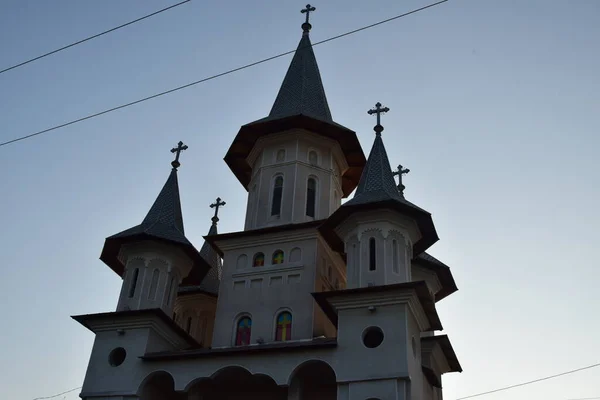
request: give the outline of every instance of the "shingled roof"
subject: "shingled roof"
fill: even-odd
[[[201,256],[189,240],[185,237],[176,168],[173,168],[166,182],[142,223],[133,227],[111,236],[106,239],[100,258],[104,262],[118,274],[122,276],[124,267],[118,257],[121,246],[127,243],[149,240],[156,240],[174,244],[186,253],[194,263],[193,270],[195,275],[188,277],[191,282],[199,283],[208,270],[208,264]]]
[[[390,208],[415,219],[423,236],[414,246],[415,253],[419,254],[436,242],[438,238],[430,213],[405,199],[397,187],[380,131],[376,130],[376,135],[374,143],[359,181],[354,197],[345,203],[333,213],[320,229],[321,233],[326,237],[332,246],[339,247],[339,241],[331,235],[331,230],[352,213],[356,211],[381,208]]]
[[[221,277],[222,275],[222,259],[209,242],[205,241],[200,251],[200,256],[210,265],[210,269],[199,285],[187,286],[181,286],[178,293],[190,293],[203,292],[215,295],[218,295]],[[213,222],[210,228],[207,236],[212,236],[218,234],[217,226],[216,222]]]

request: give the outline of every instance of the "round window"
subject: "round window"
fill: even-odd
[[[363,343],[367,348],[375,348],[381,345],[384,339],[384,335],[382,330],[378,327],[370,327],[364,330],[362,337]]]
[[[123,347],[119,347],[112,350],[109,355],[109,364],[114,367],[116,367],[120,365],[125,361],[126,357],[126,351]]]

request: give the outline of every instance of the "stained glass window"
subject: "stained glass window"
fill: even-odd
[[[259,267],[264,266],[264,258],[265,258],[263,253],[258,253],[254,256],[253,263],[253,267]]]
[[[274,252],[272,258],[272,265],[281,264],[284,262],[284,253],[282,250],[278,250]]]
[[[240,346],[249,345],[250,343],[252,322],[251,318],[247,317],[243,317],[238,321],[236,333],[236,338],[235,345]]]
[[[291,313],[287,312],[283,312],[278,315],[277,319],[276,338],[277,341],[285,341],[291,339],[292,327],[292,317]]]

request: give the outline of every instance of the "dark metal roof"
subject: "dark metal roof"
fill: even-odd
[[[365,157],[355,132],[333,121],[324,90],[315,55],[313,51],[308,32],[304,32],[284,79],[272,108],[268,116],[243,126],[237,134],[224,159],[241,184],[247,189],[251,178],[251,168],[247,161],[248,156],[259,138],[269,134],[282,132],[293,129],[305,129],[316,134],[329,138],[338,142],[349,167],[342,176],[342,188],[344,197],[348,196],[356,187],[362,170],[365,164]]]
[[[337,311],[331,304],[328,299],[336,297],[354,296],[359,297],[366,293],[377,293],[393,291],[414,290],[427,316],[430,326],[429,330],[443,330],[443,328],[436,309],[434,300],[429,291],[425,281],[413,281],[401,283],[356,288],[350,289],[336,290],[312,293],[313,297],[330,321],[337,327],[338,321],[338,316]]]
[[[200,251],[200,256],[210,265],[210,269],[199,285],[189,286],[184,286],[179,289],[179,292],[185,293],[194,292],[204,292],[218,296],[220,281],[222,274],[222,260],[219,254],[217,253],[209,242],[205,241]],[[213,236],[218,234],[217,230],[217,226],[214,221],[210,228],[207,236]],[[184,280],[183,285],[187,284]]]
[[[117,257],[123,244],[146,240],[156,240],[171,243],[181,248],[190,258],[194,264],[192,269],[193,273],[187,278],[190,283],[199,283],[209,269],[207,262],[202,258],[196,249],[184,235],[184,231],[177,175],[177,170],[173,168],[166,182],[151,208],[141,224],[111,236],[106,239],[100,258],[104,262],[118,274],[122,276],[124,267]]]
[[[433,335],[435,336],[423,337],[421,339],[422,342],[434,342],[439,344],[445,356],[450,368],[450,372],[461,372],[463,371],[456,354],[447,335]]]
[[[323,120],[333,122],[316,59],[308,33],[302,36],[272,108],[268,117],[274,119],[293,115],[302,114]]]
[[[337,209],[319,229],[321,233],[332,248],[343,254],[343,244],[333,231],[337,225],[354,212],[363,210],[382,209],[391,209],[415,219],[422,235],[421,239],[413,245],[413,249],[416,254],[423,252],[439,239],[430,213],[405,199],[397,188],[386,151],[380,134],[377,134],[366,164],[364,168],[354,197]]]
[[[424,252],[415,257],[413,261],[435,273],[440,281],[442,287],[435,295],[436,302],[441,300],[454,292],[458,291],[455,281],[450,270],[450,267],[429,254]]]

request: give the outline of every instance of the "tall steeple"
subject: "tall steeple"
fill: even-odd
[[[377,116],[377,123],[374,127],[375,139],[366,164],[362,172],[354,197],[342,205],[323,225],[320,230],[326,237],[333,238],[329,234],[332,229],[354,212],[363,210],[386,209],[393,209],[415,219],[422,235],[421,239],[415,243],[415,255],[419,254],[436,242],[438,238],[430,213],[405,199],[399,184],[397,187],[382,138],[383,127],[381,123],[381,115],[389,111],[389,107],[382,107],[381,103],[377,103],[374,109],[369,110],[368,114]],[[333,239],[332,245],[334,246],[337,240]]]
[[[268,118],[273,119],[286,117],[300,114],[313,117],[324,121],[333,122],[316,59],[309,36],[309,32],[312,26],[308,21],[310,12],[315,11],[315,7],[311,7],[309,3],[302,12],[306,14],[306,20],[302,25],[303,33],[291,63],[289,67]]]
[[[180,141],[177,147],[170,151],[176,154],[176,159],[171,163],[172,168],[168,178],[142,223],[107,238],[100,259],[121,276],[124,267],[119,258],[119,251],[124,244],[146,240],[155,240],[176,245],[187,254],[195,262],[194,275],[187,278],[192,281],[199,281],[207,271],[206,264],[200,256],[198,252],[185,235],[178,183],[177,169],[180,165],[179,158],[181,151],[189,148]]]
[[[200,284],[200,285],[179,288],[181,292],[187,292],[204,291],[218,296],[220,282],[222,274],[222,260],[219,255],[209,243],[208,241],[205,241],[200,251],[200,254],[205,261],[210,265],[210,269]],[[214,215],[211,219],[212,223],[209,229],[207,236],[218,235],[217,224],[219,220],[218,215],[219,208],[227,204],[218,196],[215,202],[209,206],[215,209]]]

